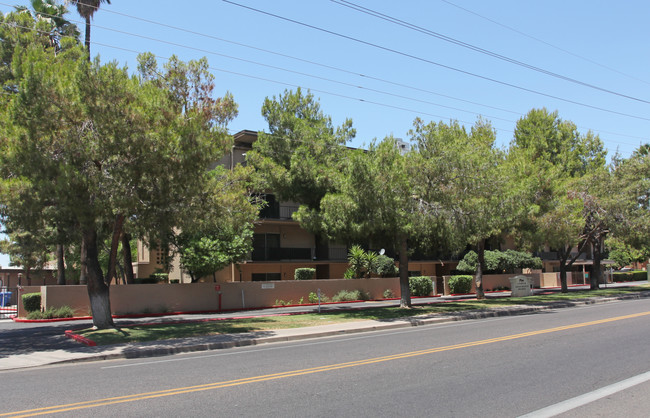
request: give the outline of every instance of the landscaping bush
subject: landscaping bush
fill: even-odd
[[[310,292],[308,296],[308,302],[313,304],[318,303],[318,294],[315,292]],[[329,299],[325,294],[321,292],[321,303],[324,303],[329,301]]]
[[[153,284],[164,283],[168,282],[168,273],[153,273],[147,278],[137,278],[134,280],[135,284]]]
[[[365,292],[361,290],[352,290],[354,291],[346,290],[340,290],[336,295],[332,297],[332,301],[335,302],[353,301],[362,300],[369,300],[370,296]]]
[[[153,283],[167,283],[169,279],[168,278],[168,273],[153,273],[150,275],[150,279],[153,280]]]
[[[613,273],[613,281],[616,282],[639,281],[647,280],[647,271],[632,271],[630,272],[617,272]]]
[[[348,268],[344,273],[343,279],[354,279],[358,277],[356,277],[356,273],[352,268]]]
[[[430,296],[433,291],[433,286],[431,278],[427,276],[418,276],[414,277],[409,277],[409,287],[411,296]]]
[[[397,268],[393,259],[385,255],[378,255],[373,262],[372,268],[372,272],[380,277],[397,277],[399,273]]]
[[[38,292],[34,293],[29,293],[22,295],[23,306],[27,312],[34,312],[36,311],[40,313],[41,307],[41,293]]]
[[[383,293],[383,298],[386,299],[391,299],[395,297],[395,296],[392,290],[390,289],[386,289]]]
[[[68,306],[63,306],[59,308],[55,308],[49,307],[46,311],[42,312],[40,310],[31,312],[30,311],[26,318],[32,320],[39,319],[68,318],[72,318],[74,315],[74,311]]]
[[[297,268],[295,271],[294,275],[294,279],[297,280],[310,280],[314,279],[316,273],[316,269],[314,268]]]
[[[451,276],[448,283],[449,284],[450,292],[453,294],[463,294],[470,293],[472,286],[473,276],[469,275],[457,275],[455,276]]]
[[[530,268],[534,269],[538,269],[542,267],[542,263],[540,257],[534,257],[529,253],[511,250],[501,251],[496,250],[494,251],[487,250],[485,253],[485,264],[486,264],[484,273],[492,273],[496,274],[505,273],[515,273],[516,269]],[[457,267],[458,272],[472,273],[476,272],[478,261],[478,256],[476,252],[470,250],[459,263]]]

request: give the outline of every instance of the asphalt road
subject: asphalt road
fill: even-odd
[[[576,409],[553,411],[568,416],[591,416],[598,414],[621,416],[647,415],[650,403],[646,394],[650,386],[647,381],[620,391],[621,383],[650,371],[650,355],[647,348],[650,331],[650,300],[644,299],[538,313],[531,315],[478,320],[371,333],[157,358],[97,362],[1,372],[0,378],[3,383],[0,412],[26,416],[41,414],[72,417],[157,416],[382,416],[506,417],[525,415],[573,398]],[[614,393],[586,402],[581,397],[603,388],[614,388]]]

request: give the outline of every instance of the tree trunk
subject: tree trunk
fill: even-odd
[[[590,289],[595,290],[599,289],[599,284],[601,280],[602,275],[601,266],[601,260],[602,258],[601,254],[602,246],[602,239],[598,238],[592,244],[593,257],[593,261],[592,270],[590,278]]]
[[[107,284],[110,284],[116,273],[116,267],[118,248],[122,234],[122,230],[125,218],[123,214],[118,214],[116,217],[113,228],[113,233],[111,243],[108,265],[108,269],[105,280]]]
[[[85,19],[85,44],[88,54],[88,58],[91,62],[92,61],[90,57],[90,48],[91,28],[91,20],[90,16],[86,16]]]
[[[561,292],[564,293],[568,293],[567,276],[566,265],[564,260],[560,260],[560,272]]]
[[[478,260],[475,278],[476,292],[476,298],[479,300],[485,299],[485,295],[483,287],[482,280],[483,272],[485,268],[485,241],[481,240],[477,245],[477,250]]]
[[[405,236],[400,239],[399,264],[400,290],[400,307],[405,308],[411,308],[411,301],[409,284],[408,269],[408,246],[407,239]]]
[[[66,285],[65,271],[64,248],[63,244],[57,244],[56,248],[57,264],[57,285]]]
[[[97,237],[97,233],[94,227],[86,227],[82,233],[82,240],[84,245],[86,256],[87,282],[87,288],[93,320],[93,324],[96,329],[107,329],[115,327],[111,314],[109,292],[109,288],[105,282],[101,268],[98,260]]]
[[[134,284],[135,280],[132,261],[130,241],[131,237],[127,232],[122,235],[122,242],[123,258],[126,280],[126,284]]]
[[[87,271],[86,254],[86,250],[84,241],[83,238],[81,243],[80,250],[80,271],[79,284],[84,285],[88,284],[87,283]]]

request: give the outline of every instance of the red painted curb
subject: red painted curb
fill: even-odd
[[[36,323],[59,322],[67,321],[82,320],[90,320],[93,318],[88,316],[89,317],[80,317],[62,318],[40,319],[32,319],[34,320],[20,318],[16,317],[12,318],[14,322],[23,323]]]
[[[66,337],[73,339],[84,344],[88,346],[97,346],[96,342],[82,336],[75,334],[70,330],[66,330],[65,333]]]

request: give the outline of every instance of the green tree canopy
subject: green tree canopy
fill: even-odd
[[[124,223],[129,222],[144,231],[167,233],[180,222],[189,204],[204,192],[209,176],[207,168],[222,155],[230,140],[225,128],[224,108],[232,114],[232,107],[217,99],[194,92],[213,92],[213,80],[206,70],[207,63],[190,64],[186,70],[173,59],[155,80],[131,76],[114,63],[103,65],[85,60],[83,51],[75,49],[57,54],[30,45],[14,59],[13,66],[19,92],[10,97],[2,116],[2,140],[0,144],[3,202],[7,202],[1,215],[28,232],[31,227],[13,206],[14,202],[29,198],[46,214],[49,207],[77,223],[82,239],[82,253],[86,255],[89,293],[94,323],[99,328],[112,327],[107,284],[112,277],[118,245]],[[98,261],[98,234],[105,224],[112,225],[113,234],[108,272],[104,275]],[[169,89],[170,84],[192,85],[189,91]]]
[[[580,134],[573,122],[561,120],[556,112],[550,113],[545,109],[534,109],[518,121],[508,155],[509,164],[519,181],[518,188],[521,192],[525,203],[522,208],[516,230],[521,242],[526,244],[532,249],[539,249],[547,246],[558,251],[562,291],[567,292],[566,272],[590,242],[586,234],[593,230],[586,225],[589,212],[577,192],[587,175],[591,175],[604,168],[606,153],[599,138],[590,132],[584,135]],[[578,247],[578,252],[572,254],[573,247]]]

